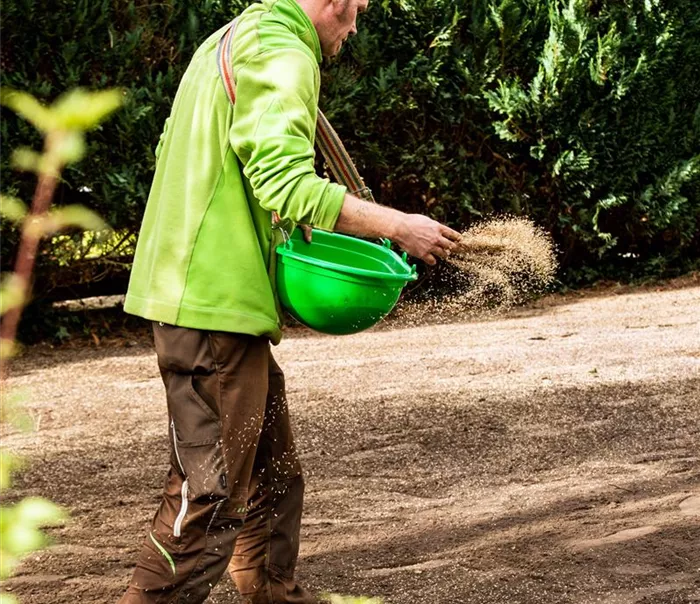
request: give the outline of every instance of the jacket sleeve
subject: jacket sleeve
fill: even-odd
[[[300,50],[275,50],[258,54],[236,72],[236,100],[230,138],[234,150],[244,166],[244,173],[250,182],[256,197],[264,209],[277,212],[281,218],[312,225],[327,230],[333,229],[343,204],[346,188],[316,176],[314,165],[314,142],[317,112],[317,68],[312,59]]]

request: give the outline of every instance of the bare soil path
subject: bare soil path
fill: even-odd
[[[314,589],[382,596],[387,604],[684,604],[700,600],[700,285],[691,287],[542,300],[535,305],[492,320],[383,329],[343,338],[296,335],[285,340],[275,353],[287,376],[291,409],[307,478],[307,498],[298,575]],[[12,384],[29,392],[27,407],[39,425],[35,433],[9,435],[4,441],[29,462],[10,498],[42,494],[70,508],[72,521],[54,532],[58,546],[30,556],[7,586],[26,604],[114,603],[122,591],[158,500],[167,461],[167,425],[163,393],[152,349],[146,344],[68,350],[33,349],[14,366]],[[233,604],[239,601],[227,578],[210,596],[211,604]]]

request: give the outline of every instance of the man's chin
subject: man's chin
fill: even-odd
[[[338,45],[330,49],[322,49],[322,55],[327,58],[331,58],[337,56],[342,48],[343,44],[341,41]]]

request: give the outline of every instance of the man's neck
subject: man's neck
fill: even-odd
[[[299,5],[309,18],[316,29],[320,10],[320,3],[316,0],[294,0]]]

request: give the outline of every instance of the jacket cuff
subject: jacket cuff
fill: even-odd
[[[323,200],[314,214],[312,222],[312,226],[327,231],[332,231],[334,228],[342,208],[347,190],[345,186],[330,182],[328,182],[326,190],[324,193]]]

